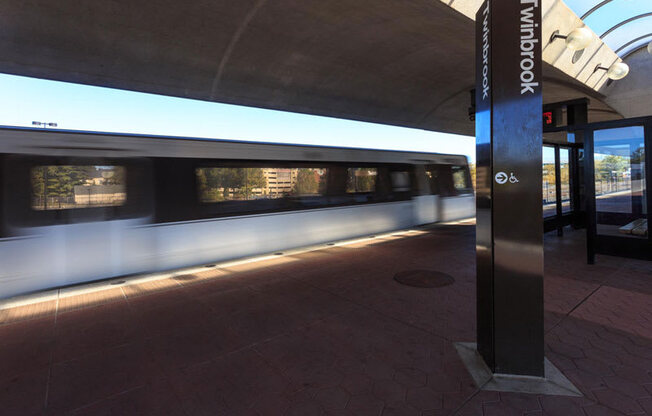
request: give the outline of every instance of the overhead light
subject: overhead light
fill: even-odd
[[[622,62],[617,62],[613,64],[608,68],[602,66],[599,64],[595,67],[594,72],[596,72],[599,70],[606,70],[608,78],[614,80],[618,80],[622,79],[628,75],[629,71],[629,67],[626,63]]]
[[[552,34],[550,38],[550,43],[557,39],[565,39],[566,46],[568,49],[576,51],[584,49],[590,45],[593,39],[593,33],[589,29],[585,27],[573,29],[568,35],[560,35],[559,30],[555,30]]]

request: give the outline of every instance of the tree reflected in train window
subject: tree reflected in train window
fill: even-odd
[[[262,169],[258,168],[198,168],[196,171],[200,202],[217,202],[237,200],[247,200],[254,199],[262,194],[262,190],[267,186],[267,180],[263,174]]]
[[[211,203],[227,201],[242,201],[283,198],[290,196],[302,196],[321,195],[325,193],[326,179],[326,168],[316,168],[258,167],[251,168],[228,167],[202,167],[195,170],[197,180],[200,202]]]
[[[81,208],[117,206],[124,205],[126,201],[125,168],[120,166],[66,165],[52,165],[48,166],[38,166],[31,169],[32,199],[32,210],[55,210]]]
[[[377,168],[347,168],[347,176],[346,193],[357,193],[374,192],[376,187],[377,172]]]
[[[317,196],[326,194],[327,173],[327,169],[323,168],[299,168],[297,174],[296,181],[293,186],[292,195],[295,196]]]

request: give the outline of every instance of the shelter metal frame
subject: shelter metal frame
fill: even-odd
[[[582,134],[584,139],[584,184],[586,196],[587,236],[587,261],[590,265],[595,263],[596,254],[604,254],[648,260],[652,260],[652,235],[648,232],[647,238],[631,238],[623,236],[607,235],[598,234],[597,229],[596,192],[595,185],[594,132],[598,130],[638,126],[643,127],[644,135],[645,159],[645,183],[648,224],[650,218],[649,209],[652,205],[652,196],[650,190],[652,170],[651,166],[652,162],[652,116],[606,121],[574,126],[568,129],[578,134]]]

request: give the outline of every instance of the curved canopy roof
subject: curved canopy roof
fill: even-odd
[[[622,58],[623,58],[647,45],[652,39],[652,1],[648,0],[565,0],[565,2],[601,39]]]
[[[202,0],[190,2],[162,0],[139,1],[1,0],[0,5],[0,72],[204,100],[472,135],[476,127],[469,118],[470,92],[475,86],[475,25],[472,19],[482,0],[273,0]],[[618,118],[621,114],[608,106],[599,90],[606,77],[593,75],[597,63],[609,65],[618,59],[602,42],[595,42],[576,63],[563,42],[547,43],[543,54],[544,103],[590,97],[589,121]],[[543,39],[549,39],[554,29],[566,34],[583,23],[559,0],[542,0]],[[459,12],[457,8],[468,10],[468,15]]]

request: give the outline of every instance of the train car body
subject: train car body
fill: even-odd
[[[2,203],[0,209],[0,298],[24,293],[124,275],[165,270],[226,260],[431,223],[474,216],[475,205],[467,161],[465,156],[437,154],[151,136],[7,128],[0,128],[0,182],[2,186]]]

